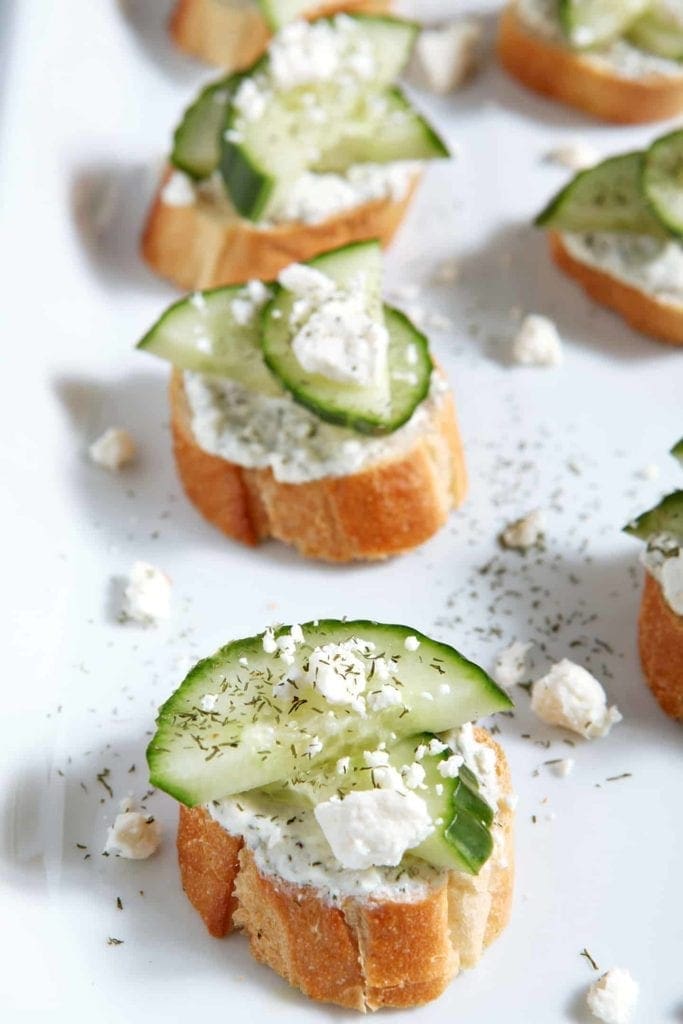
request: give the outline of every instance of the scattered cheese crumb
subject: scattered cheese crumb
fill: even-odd
[[[404,642],[404,646],[407,651],[412,652],[417,651],[420,646],[420,642],[417,637],[412,635],[405,638]]]
[[[638,999],[639,987],[627,969],[617,967],[609,970],[590,986],[587,996],[587,1004],[592,1014],[605,1024],[626,1024],[630,1021]]]
[[[638,476],[642,479],[650,481],[656,481],[660,475],[660,468],[657,464],[651,463],[642,468],[638,473]]]
[[[375,866],[395,866],[399,864],[406,850],[414,848],[431,834],[434,828],[426,803],[412,791],[397,792],[391,789],[374,789],[350,792],[343,800],[334,797],[317,805],[314,810],[315,816],[336,858],[344,868],[363,869]]]
[[[477,60],[477,49],[482,33],[482,26],[474,20],[465,19],[430,28],[423,29],[418,36],[407,72],[410,78],[418,85],[424,87],[437,94],[444,95],[460,87],[472,74],[476,68]]]
[[[562,726],[589,739],[602,737],[608,734],[612,726],[620,721],[622,717],[615,705],[608,708],[605,691],[597,679],[584,668],[566,659],[552,666],[548,673],[534,683],[531,695],[531,708],[540,719],[548,724]]]
[[[157,849],[161,841],[161,832],[159,824],[152,816],[148,816],[136,809],[135,803],[129,799],[121,802],[121,811],[116,817],[113,825],[108,830],[105,852],[112,852],[123,858],[137,860],[149,858]]]
[[[591,144],[582,139],[574,139],[560,144],[548,151],[545,157],[546,161],[566,168],[575,171],[583,170],[593,166],[600,160],[600,154]]]
[[[342,775],[347,774],[349,770],[350,764],[350,757],[346,756],[339,759],[336,763],[336,770],[337,774]]]
[[[161,191],[161,199],[164,204],[169,206],[180,207],[193,206],[196,201],[196,192],[192,181],[187,174],[175,169],[164,185]]]
[[[124,613],[127,617],[143,623],[153,624],[170,616],[171,582],[168,576],[159,569],[144,561],[136,561],[132,567],[125,593]]]
[[[535,314],[525,316],[513,341],[512,350],[512,360],[519,365],[541,367],[556,367],[562,364],[563,358],[562,343],[556,325],[547,317]]]
[[[504,547],[519,550],[526,550],[538,544],[542,537],[545,527],[545,516],[542,510],[537,509],[512,522],[503,530],[500,539]]]
[[[201,710],[205,712],[210,712],[214,710],[219,696],[215,694],[205,694],[200,700],[199,705]]]
[[[452,756],[439,762],[438,767],[439,774],[444,778],[457,778],[460,769],[464,763],[464,759],[462,755],[454,754]]]
[[[426,776],[425,769],[418,762],[413,762],[412,764],[403,766],[401,773],[405,786],[409,789],[416,789],[424,786],[424,780]]]
[[[534,643],[528,642],[515,641],[498,654],[493,671],[493,677],[500,686],[510,687],[521,682],[524,678],[526,666],[526,655]]]
[[[262,645],[264,653],[271,654],[275,653],[278,649],[274,634],[274,630],[270,627],[264,631],[262,641]]]
[[[377,712],[402,704],[402,699],[401,694],[398,688],[388,684],[383,686],[378,690],[372,691],[367,696],[367,704],[372,712]]]
[[[557,761],[551,766],[555,775],[561,778],[567,778],[572,772],[575,765],[575,760],[572,758],[564,758]]]
[[[319,737],[315,736],[308,745],[305,751],[305,755],[312,758],[323,750],[323,744]]]
[[[132,461],[136,454],[136,445],[134,439],[125,429],[117,427],[110,427],[95,441],[89,446],[89,455],[93,462],[109,470],[116,471]]]

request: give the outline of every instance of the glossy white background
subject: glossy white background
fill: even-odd
[[[4,671],[3,678],[0,1006],[3,1020],[136,1024],[197,1018],[294,1021],[351,1019],[349,1014],[310,1003],[248,957],[243,939],[211,940],[180,891],[175,864],[174,807],[160,794],[147,803],[166,827],[163,851],[145,864],[100,856],[119,798],[147,790],[143,753],[157,705],[178,683],[192,659],[271,622],[344,614],[404,622],[435,633],[490,669],[496,652],[514,638],[536,640],[535,672],[567,655],[595,670],[625,718],[607,740],[567,747],[564,734],[532,722],[526,692],[518,690],[516,717],[500,722],[519,794],[517,890],[512,924],[479,967],[458,979],[440,1001],[409,1016],[418,1024],[449,1019],[480,1024],[586,1023],[582,994],[595,975],[579,953],[586,946],[602,967],[628,966],[643,986],[637,1018],[643,1024],[682,1021],[681,732],[655,705],[638,669],[635,635],[639,585],[638,544],[618,532],[624,522],[681,481],[667,450],[682,432],[681,354],[636,335],[609,313],[597,309],[551,266],[530,218],[567,175],[543,162],[544,152],[578,134],[607,154],[646,142],[658,128],[608,129],[528,94],[503,76],[490,53],[493,3],[471,6],[486,19],[488,42],[483,72],[471,86],[447,100],[419,97],[458,152],[458,160],[431,170],[387,264],[387,289],[420,282],[420,304],[451,317],[453,328],[433,334],[433,345],[455,388],[471,474],[470,500],[435,540],[408,557],[384,565],[337,568],[308,564],[276,543],[244,551],[205,525],[181,495],[171,464],[162,365],[132,350],[135,341],[176,293],[145,270],[136,255],[137,236],[175,120],[209,72],[173,51],[163,30],[168,4],[155,0],[4,3],[1,115],[3,370],[1,378]],[[136,557],[152,561],[173,576],[174,609],[171,623],[156,630],[117,623],[122,579]],[[554,371],[510,367],[506,356],[520,309],[551,315],[565,338],[565,365]],[[140,459],[132,470],[114,477],[87,462],[87,444],[112,422],[127,426],[140,441]],[[506,522],[538,505],[549,514],[545,553],[500,552],[495,537]],[[462,268],[457,285],[428,286],[438,261],[454,255]],[[557,780],[541,762],[570,754],[578,762],[572,777]],[[422,3],[425,15],[468,10],[464,3]],[[656,483],[637,475],[650,462],[662,467]],[[96,779],[107,768],[115,800]]]

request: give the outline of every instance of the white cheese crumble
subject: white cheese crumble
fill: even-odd
[[[668,534],[656,534],[650,538],[641,556],[641,561],[648,572],[657,580],[661,587],[663,595],[670,608],[678,615],[683,616],[683,543],[680,539]]]
[[[133,620],[148,624],[154,624],[170,617],[171,581],[163,571],[144,561],[136,561],[131,568],[128,584],[124,593],[124,614]]]
[[[218,699],[218,694],[205,694],[200,698],[199,705],[200,709],[205,712],[211,712],[215,709]]]
[[[408,76],[414,83],[440,95],[445,95],[459,88],[475,71],[477,62],[477,50],[482,34],[482,28],[479,22],[469,19],[463,19],[435,27],[422,29],[414,46],[407,72]]]
[[[175,169],[163,186],[161,192],[161,200],[164,205],[176,207],[185,207],[194,205],[197,197],[195,187],[191,179],[183,172]]]
[[[317,805],[313,813],[336,858],[344,868],[361,869],[377,866],[397,866],[407,851],[420,844],[435,830],[425,802],[413,792],[401,793],[388,788],[350,792],[344,799],[334,798]]]
[[[263,282],[256,280],[250,280],[236,298],[231,301],[230,306],[232,315],[236,323],[240,326],[247,326],[251,325],[256,315],[262,308],[271,296],[270,290]]]
[[[496,682],[502,687],[509,688],[523,681],[526,671],[526,656],[534,643],[528,642],[515,641],[498,654],[493,671],[493,676]]]
[[[136,457],[136,444],[129,432],[122,428],[116,427],[110,427],[89,446],[89,456],[94,463],[112,471],[116,471],[128,464]]]
[[[367,680],[365,663],[356,655],[368,653],[368,644],[354,638],[340,644],[332,643],[316,647],[309,656],[302,674],[302,680],[310,685],[332,705],[348,705],[363,714],[366,706],[362,695],[366,687]]]
[[[514,362],[520,365],[539,367],[556,367],[562,364],[563,358],[562,343],[555,323],[547,317],[535,314],[529,314],[523,320],[513,341],[511,354]]]
[[[465,764],[476,777],[479,783],[479,793],[494,811],[498,808],[501,797],[501,789],[498,777],[496,752],[493,748],[478,741],[474,734],[474,728],[472,722],[465,725],[444,735],[449,748],[456,754],[462,755]]]
[[[683,246],[677,241],[624,233],[595,233],[563,233],[561,237],[564,246],[573,258],[645,293],[660,301],[676,305],[683,305]]]
[[[545,528],[545,515],[542,510],[536,509],[507,525],[501,535],[501,541],[505,548],[521,550],[526,550],[538,544],[543,536]]]
[[[600,155],[594,146],[582,139],[574,139],[558,144],[546,153],[544,160],[572,171],[580,171],[593,166],[600,161]]]
[[[386,327],[369,316],[365,307],[365,299],[361,290],[350,293],[337,292],[314,309],[306,321],[294,335],[291,344],[296,359],[307,373],[321,375],[332,381],[366,387],[379,385],[387,377],[389,337]]]
[[[636,1005],[639,993],[639,987],[628,970],[616,967],[609,970],[590,986],[586,997],[587,1004],[593,1016],[606,1024],[629,1024]]]
[[[605,691],[599,681],[584,668],[566,659],[551,667],[548,673],[534,683],[531,692],[531,708],[538,717],[547,724],[561,726],[590,739],[606,736],[614,725],[623,719],[616,706],[608,707]]]
[[[464,763],[464,757],[459,754],[454,754],[438,763],[438,773],[444,778],[455,778],[458,776],[460,769]]]
[[[384,684],[380,688],[368,692],[366,699],[368,708],[373,712],[380,712],[388,708],[397,706],[402,703],[402,698],[400,690],[395,686],[388,684]]]
[[[649,463],[643,467],[638,472],[638,476],[642,479],[654,482],[659,478],[661,471],[659,465],[653,463]]]
[[[122,858],[138,860],[150,857],[159,847],[161,840],[161,831],[159,823],[154,818],[139,811],[132,800],[127,799],[121,802],[120,812],[116,817],[114,823],[108,830],[105,852],[113,853]]]
[[[425,769],[417,762],[413,762],[412,764],[403,766],[401,772],[403,783],[407,789],[411,789],[424,788],[424,782],[426,775]]]
[[[571,774],[575,766],[575,760],[572,758],[564,758],[558,760],[551,766],[554,774],[561,778],[566,778]]]
[[[416,636],[412,635],[405,638],[404,642],[404,646],[406,650],[410,652],[414,652],[418,650],[420,646],[420,642]]]
[[[322,20],[312,23],[302,20],[292,22],[281,30],[271,43],[268,50],[269,62],[269,74],[273,85],[277,91],[289,90],[308,84],[351,78],[362,81],[369,81],[376,72],[376,61],[372,42],[354,20],[343,15],[339,15],[331,20]]]

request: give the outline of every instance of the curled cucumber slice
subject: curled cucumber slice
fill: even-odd
[[[642,177],[642,186],[644,194],[659,221],[674,235],[683,236],[683,130],[677,130],[655,141],[645,155]]]
[[[588,49],[605,45],[622,36],[639,16],[647,9],[650,0],[560,0],[559,12],[562,26],[570,44],[578,49]]]

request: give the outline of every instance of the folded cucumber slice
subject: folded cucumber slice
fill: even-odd
[[[180,369],[223,376],[236,381],[249,389],[266,395],[277,396],[283,394],[283,390],[264,363],[259,341],[260,331],[260,315],[255,311],[249,323],[239,323],[235,316],[250,301],[248,287],[235,286],[215,289],[196,293],[173,304],[139,342],[137,347],[168,361]]]
[[[559,12],[562,26],[571,45],[581,49],[601,46],[619,38],[648,7],[650,0],[560,0]]]
[[[656,1],[631,27],[627,38],[637,47],[667,59],[683,62],[683,11],[675,16],[673,9],[664,3]]]
[[[230,95],[239,76],[230,76],[205,87],[194,102],[186,111],[174,135],[171,163],[194,179],[199,180],[210,176],[218,166],[220,158],[220,132],[225,119]]]
[[[310,265],[328,275],[343,288],[347,284],[354,286],[354,277],[362,276],[369,291],[367,310],[372,319],[383,320],[389,335],[388,377],[370,386],[343,384],[316,373],[308,373],[299,362],[292,347],[293,331],[290,320],[297,299],[294,294],[281,287],[264,313],[262,343],[264,360],[274,375],[296,400],[324,420],[368,434],[384,434],[393,432],[409,420],[415,410],[428,394],[433,366],[426,337],[401,312],[388,306],[375,308],[380,258],[377,243],[350,246],[311,261]]]
[[[652,536],[659,533],[664,533],[683,538],[683,490],[678,490],[668,495],[657,505],[639,516],[624,528],[624,532],[637,537],[643,540],[647,540]]]
[[[642,192],[642,180],[645,157],[640,151],[610,158],[593,167],[578,174],[551,201],[535,220],[537,226],[572,232],[628,232],[664,237],[669,233],[652,211]]]
[[[646,153],[643,170],[642,185],[644,193],[658,219],[674,234],[678,236],[683,235],[683,130],[677,130],[662,137],[654,142]]]
[[[393,733],[397,740],[423,732],[443,731],[513,705],[507,695],[480,669],[449,646],[435,641],[407,627],[364,621],[321,620],[302,626],[304,643],[291,644],[291,627],[233,642],[196,666],[159,712],[156,732],[147,750],[152,783],[190,807],[294,777],[305,768],[375,747]],[[367,714],[348,704],[329,702],[316,686],[304,683],[313,651],[323,645],[342,644],[354,638],[375,644],[371,652],[354,654],[366,675]],[[400,696],[400,703],[388,703],[380,710],[371,711],[370,694],[387,684],[379,683],[379,658],[399,666],[390,683]],[[405,640],[414,636],[420,643],[416,651],[406,649]],[[354,662],[353,680],[359,671]]]

